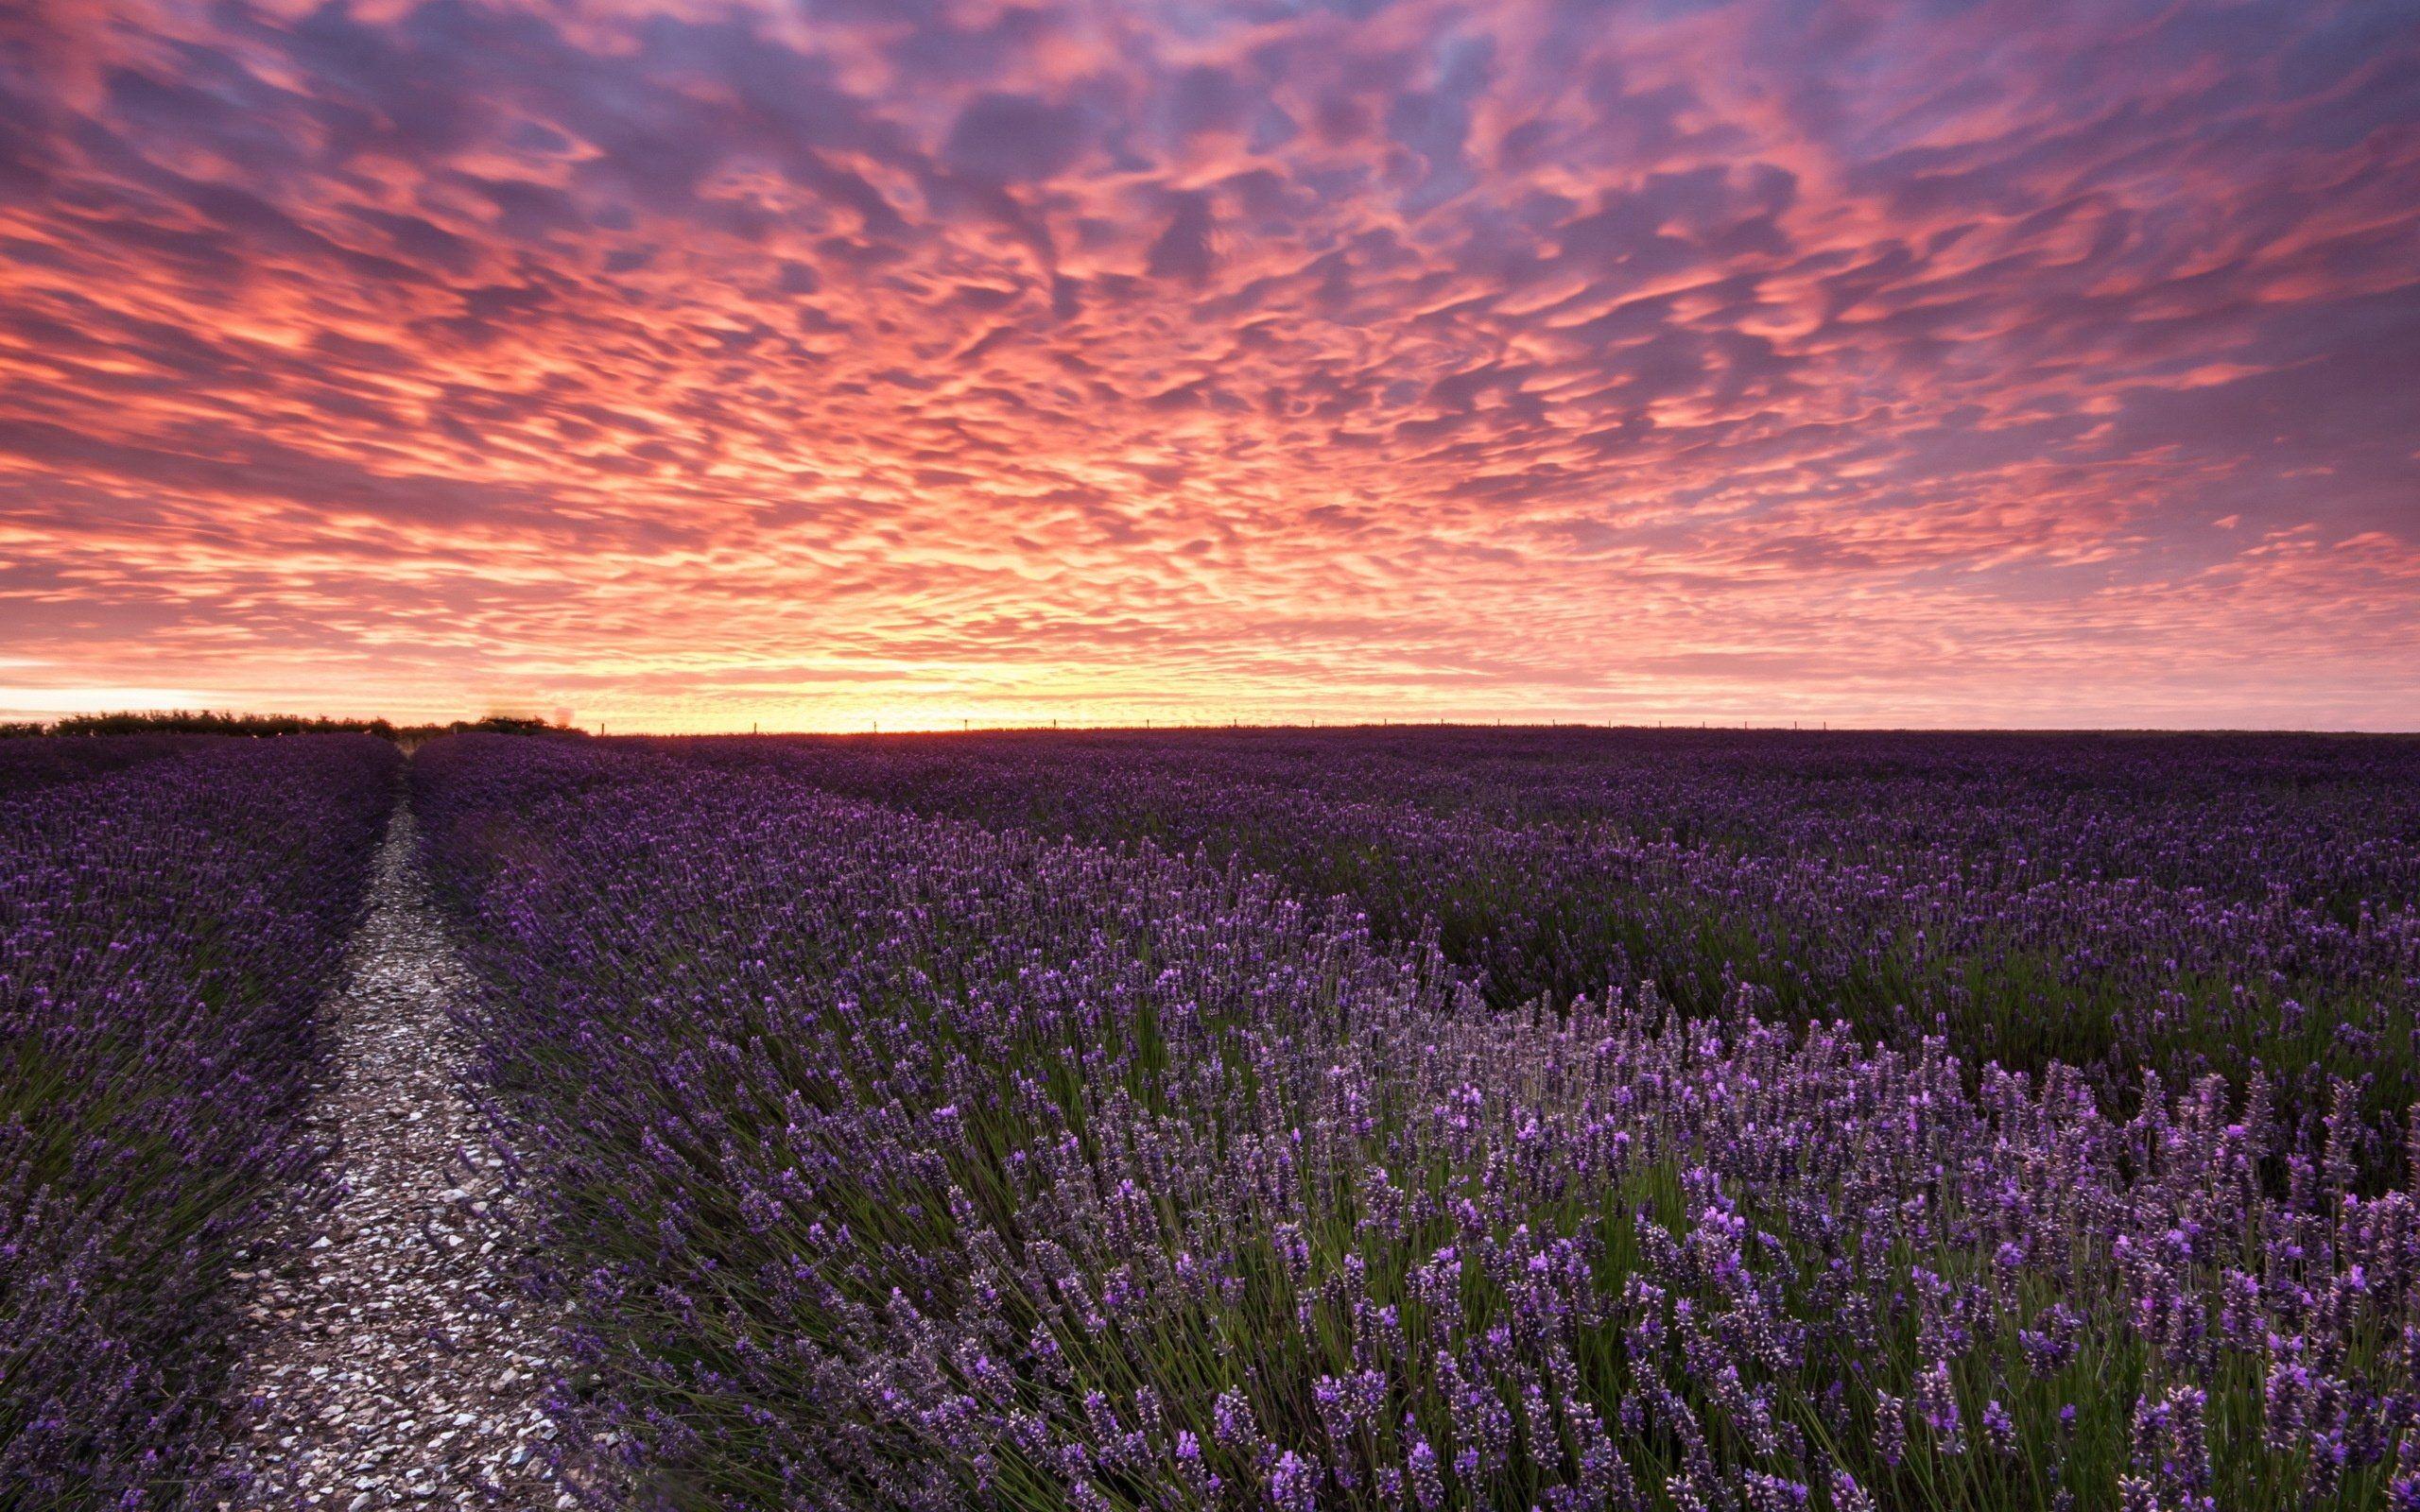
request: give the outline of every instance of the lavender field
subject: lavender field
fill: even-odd
[[[206,1477],[233,1318],[228,1274],[279,1203],[325,1180],[299,1115],[328,1046],[316,1016],[364,905],[370,859],[388,817],[399,760],[391,744],[359,735],[268,742],[141,737],[0,744],[0,1506],[156,1506]]]
[[[2420,1501],[2420,1229],[2409,1193],[2420,937],[2420,751],[2404,742],[1446,732],[436,745],[413,764],[430,856],[490,990],[477,1021],[490,1082],[544,1201],[549,1281],[572,1304],[590,1411],[617,1429],[643,1498],[672,1506],[1129,1508],[2407,1507]]]
[[[649,1508],[1312,1510],[2420,1507],[2420,743],[2313,737],[1994,736],[1433,730],[607,741],[458,734],[420,747],[404,782],[424,874],[470,984],[452,1009],[467,1086],[517,1194],[522,1283],[555,1320],[561,1456],[586,1502]],[[396,791],[392,747],[363,736],[0,746],[0,1505],[207,1505],[231,1255],[261,1228],[268,1200],[340,1174],[294,1114],[326,1051],[318,1016]]]

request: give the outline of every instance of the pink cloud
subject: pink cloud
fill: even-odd
[[[1227,5],[1114,11],[983,3],[819,9],[620,4],[53,4],[0,33],[0,634],[60,686],[200,685],[258,701],[453,713],[463,700],[566,701],[630,726],[1018,712],[1822,716],[2027,723],[2420,723],[2420,15],[2407,6],[1872,6]]]

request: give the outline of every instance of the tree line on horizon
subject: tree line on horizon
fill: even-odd
[[[510,733],[579,732],[575,727],[555,725],[536,716],[497,713],[472,720],[399,725],[382,717],[367,719],[177,710],[173,711],[124,711],[69,715],[54,721],[0,721],[0,738],[181,733],[260,737],[310,733],[367,733],[391,740],[411,740],[469,731]]]

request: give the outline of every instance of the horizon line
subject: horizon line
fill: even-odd
[[[1089,720],[1063,716],[1026,723],[930,722],[912,720],[890,725],[879,720],[822,727],[719,729],[614,728],[610,718],[587,725],[570,717],[544,721],[551,730],[600,738],[714,739],[737,738],[866,739],[884,736],[1018,734],[1447,730],[1590,730],[1607,733],[1902,734],[2169,736],[2296,736],[2394,739],[2420,737],[2420,728],[2382,729],[2278,725],[2187,726],[2092,724],[2051,726],[1864,722],[1821,718],[1773,721],[1668,718],[1655,721],[1545,718],[1486,715],[1461,718],[1414,719],[1115,719]],[[0,723],[43,725],[44,734],[65,720],[119,717],[214,716],[236,719],[294,719],[364,725],[383,723],[398,731],[424,730],[496,717],[544,719],[542,715],[492,710],[488,714],[413,720],[384,714],[305,714],[285,711],[199,708],[91,711],[26,718],[0,710]]]

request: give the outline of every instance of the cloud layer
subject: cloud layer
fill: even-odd
[[[2420,4],[1584,3],[727,4],[34,0],[0,23],[0,703],[60,707],[134,686],[230,702],[441,713],[511,703],[658,728],[1063,715],[1534,714],[2029,723],[2420,725]]]

